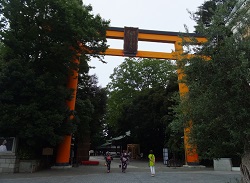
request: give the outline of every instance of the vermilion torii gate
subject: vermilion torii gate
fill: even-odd
[[[189,37],[193,37],[197,40],[197,44],[204,42],[206,42],[206,38],[205,38],[194,33],[186,33],[172,32],[162,31],[146,30],[130,27],[119,28],[117,27],[110,27],[106,32],[106,37],[110,39],[117,39],[124,40],[124,45],[123,49],[108,48],[105,53],[99,53],[104,55],[119,56],[131,57],[150,58],[162,59],[177,60],[177,62],[182,58],[183,50],[183,39],[186,41],[191,41]],[[147,51],[137,50],[138,46],[138,41],[152,42],[165,43],[169,43],[174,44],[175,49],[172,53],[165,52],[161,52]],[[58,151],[56,162],[57,165],[69,165],[70,152],[71,140],[71,135],[67,135],[61,145],[59,146]],[[196,148],[191,146],[188,142],[188,134],[190,130],[190,126],[189,128],[184,129],[184,140],[185,152],[186,164],[191,165],[195,165],[199,163],[198,156]],[[72,100],[67,102],[68,106],[71,110],[75,110],[75,100],[77,88],[77,81],[78,75],[77,71],[73,71],[74,73],[73,75],[69,76],[68,87],[74,89],[74,95]],[[181,66],[177,70],[178,75],[179,87],[179,92],[181,96],[188,92],[188,87],[183,83],[181,81],[184,75]],[[73,62],[79,62],[76,58]],[[188,57],[190,57],[193,55],[189,54]]]

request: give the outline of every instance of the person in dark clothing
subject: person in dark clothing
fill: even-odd
[[[125,169],[126,170],[129,158],[128,157],[128,153],[126,153],[125,149],[121,155],[120,159],[121,163],[122,172],[125,173]]]
[[[111,156],[110,152],[107,151],[105,158],[106,162],[107,169],[107,173],[110,173],[111,163],[111,162],[113,159],[112,154]]]

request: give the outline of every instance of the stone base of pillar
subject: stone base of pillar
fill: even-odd
[[[18,172],[19,168],[19,161],[14,153],[12,153],[6,152],[8,153],[1,152],[0,157],[0,173],[14,173]]]
[[[215,159],[213,160],[214,166],[214,170],[219,171],[232,171],[232,163],[231,158],[221,158],[219,159]]]
[[[67,169],[72,168],[72,165],[54,165],[56,166],[52,166],[51,169]]]

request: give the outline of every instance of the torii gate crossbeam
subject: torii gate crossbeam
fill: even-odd
[[[190,37],[195,37],[198,43],[206,42],[206,38],[205,38],[194,33],[185,33],[173,32],[161,31],[147,30],[139,29],[138,32],[138,41],[152,42],[169,43],[175,44],[182,43],[183,41],[183,37],[186,41],[190,41]],[[142,51],[138,50],[136,56],[134,57],[146,58],[167,59],[173,60],[177,60],[176,56],[180,54],[176,52],[175,52],[168,53],[164,52]],[[110,39],[124,39],[124,28],[110,27],[106,32],[106,37]],[[108,48],[104,54],[103,52],[104,55],[119,56],[126,56],[123,49]]]

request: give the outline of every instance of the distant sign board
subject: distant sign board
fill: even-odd
[[[53,148],[43,148],[43,150],[42,154],[45,155],[53,155]]]

